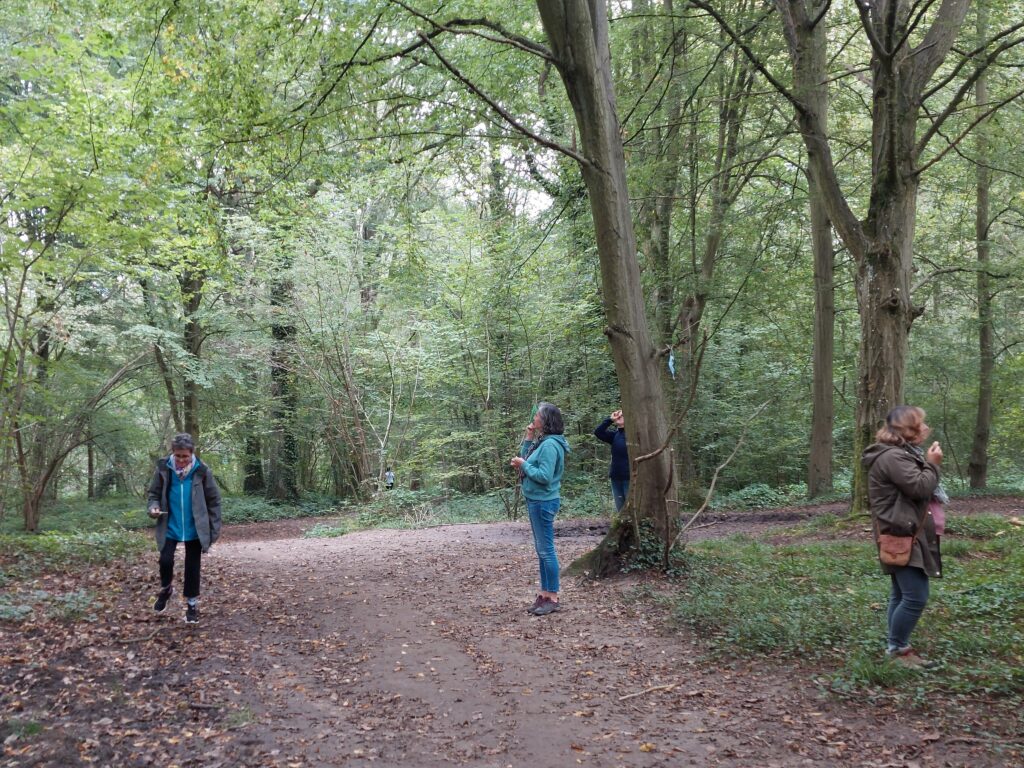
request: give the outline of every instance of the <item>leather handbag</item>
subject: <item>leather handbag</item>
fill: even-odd
[[[880,562],[886,565],[899,566],[905,566],[909,563],[913,547],[914,536],[899,536],[887,534],[878,534],[878,554]]]
[[[928,512],[928,505],[918,521],[914,535],[910,536],[900,536],[889,534],[883,534],[879,533],[877,518],[874,522],[877,536],[878,556],[881,563],[885,565],[896,566],[905,566],[909,563],[913,549],[913,542],[922,525]]]

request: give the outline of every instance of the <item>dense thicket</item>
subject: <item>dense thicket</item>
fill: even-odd
[[[229,490],[285,498],[312,493],[357,497],[374,492],[386,466],[394,466],[401,487],[480,492],[511,484],[507,463],[535,401],[553,400],[567,415],[574,483],[600,482],[606,456],[588,433],[619,401],[619,389],[607,339],[594,227],[575,153],[579,143],[570,105],[542,48],[547,44],[535,7],[525,4],[439,3],[427,10],[393,2],[247,1],[200,4],[13,1],[0,6],[0,287],[5,317],[0,338],[0,514],[21,514],[33,529],[52,495],[139,490],[171,431],[189,429]],[[791,105],[765,78],[789,71],[779,19],[759,4],[718,4],[719,19],[681,4],[651,1],[609,4],[611,52],[648,321],[659,355],[679,475],[696,494],[745,433],[746,443],[720,480],[722,487],[801,484],[807,479],[815,302],[806,151]],[[990,63],[985,105],[966,98],[923,156],[918,186],[911,304],[924,312],[914,320],[904,383],[905,399],[925,407],[948,456],[948,475],[965,479],[975,428],[979,367],[977,160],[990,170],[986,274],[995,343],[989,484],[1018,484],[1022,470],[1021,228],[1024,223],[1024,169],[1019,151],[1019,2],[988,3],[987,34],[1006,48]],[[835,171],[853,209],[865,216],[872,184],[869,57],[854,8],[828,16],[830,133]],[[864,262],[835,238],[834,470],[838,487],[850,487],[861,329],[854,283]],[[980,47],[972,15],[931,83],[936,92],[960,88],[972,64],[995,49]],[[984,157],[973,134],[984,131]]]

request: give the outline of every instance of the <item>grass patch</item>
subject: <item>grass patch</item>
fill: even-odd
[[[912,638],[919,651],[946,664],[941,674],[931,676],[885,663],[883,655],[886,601],[890,582],[879,570],[871,541],[829,541],[775,546],[741,537],[691,544],[682,555],[685,566],[679,590],[670,600],[673,617],[709,640],[710,651],[751,656],[779,654],[821,663],[834,669],[833,688],[853,691],[878,686],[920,699],[941,693],[999,696],[1017,704],[1024,703],[1024,553],[1024,531],[997,517],[958,518],[944,544],[944,578],[932,580],[931,600]]]

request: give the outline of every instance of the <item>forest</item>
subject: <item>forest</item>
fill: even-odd
[[[4,0],[0,5],[0,714],[0,766],[239,766],[513,766],[815,765],[1003,767],[1024,760],[1024,153],[1024,4],[1015,0],[542,0]],[[943,452],[941,480],[950,497],[941,555],[897,570],[922,573],[914,594],[878,568],[861,454],[897,404],[920,405]],[[541,546],[510,462],[540,402],[559,406],[570,451],[549,537],[561,560],[541,562],[541,592],[530,609]],[[192,541],[147,518],[147,489],[175,434],[190,433],[202,462],[203,505]],[[613,508],[607,447],[593,430],[621,408],[631,468],[626,506]],[[896,591],[928,607],[913,637],[894,641]],[[175,535],[193,547],[178,600]],[[197,553],[214,542],[204,566],[200,610]],[[223,491],[223,539],[209,520],[219,506]]]
[[[0,292],[4,308],[0,373],[0,515],[36,531],[56,499],[139,493],[171,433],[191,432],[228,492],[278,500],[371,498],[391,465],[400,489],[445,495],[508,492],[514,483],[506,464],[537,401],[560,405],[574,450],[568,496],[603,482],[607,457],[589,433],[606,414],[622,406],[632,447],[654,458],[637,466],[636,508],[664,525],[703,498],[714,477],[719,495],[746,490],[792,498],[859,494],[859,452],[889,407],[907,401],[924,407],[947,454],[946,482],[955,489],[1021,489],[1021,296],[1024,171],[1020,152],[1022,13],[1017,2],[887,3],[609,2],[603,31],[582,30],[588,3],[519,4],[220,0],[210,2],[9,1],[0,8]]]

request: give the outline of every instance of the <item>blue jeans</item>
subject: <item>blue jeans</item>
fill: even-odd
[[[921,568],[907,566],[900,568],[891,575],[892,587],[888,604],[887,621],[888,629],[887,648],[889,652],[909,647],[910,637],[924,609],[929,597],[929,578]]]
[[[559,589],[559,565],[554,544],[554,520],[560,506],[560,498],[538,502],[527,498],[527,506],[536,550],[539,562],[541,591],[557,593]]]
[[[625,503],[629,490],[629,479],[622,480],[610,479],[616,512],[620,512]]]

